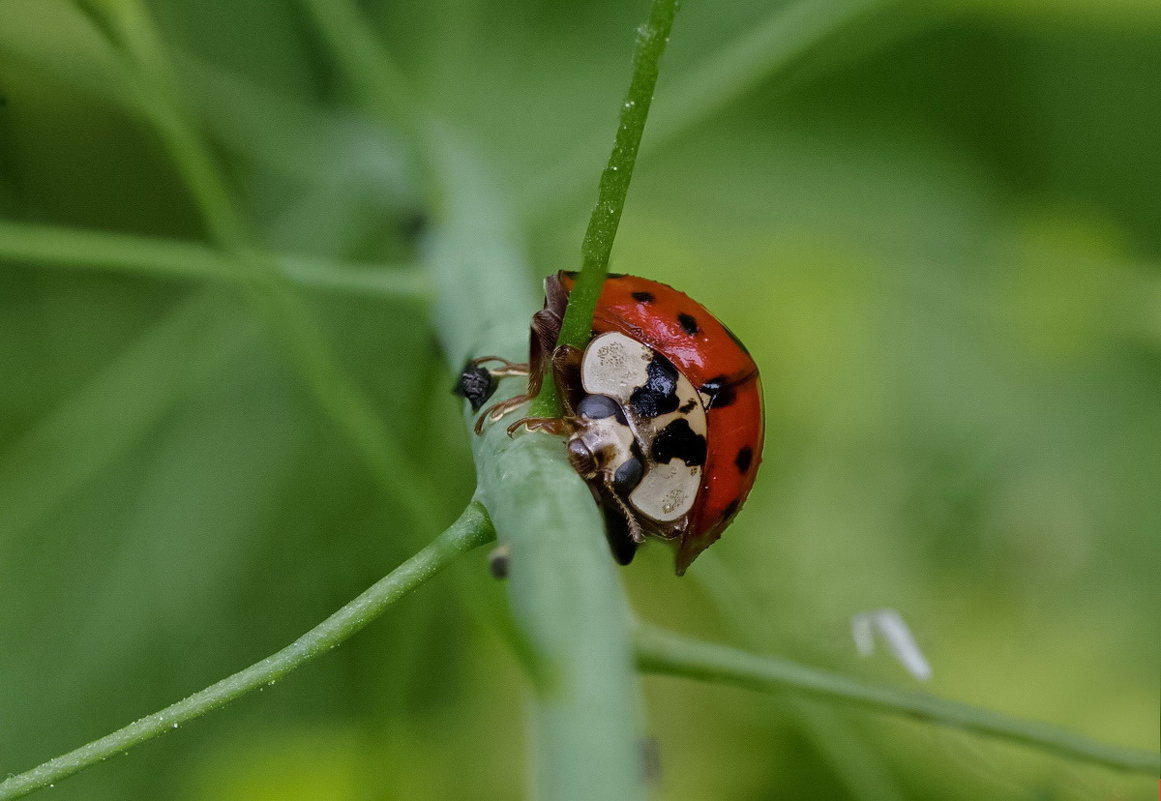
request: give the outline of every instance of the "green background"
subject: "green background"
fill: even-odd
[[[721,79],[709,95],[727,99],[700,117],[682,88],[768,17],[775,5],[688,0],[678,18],[611,267],[674,284],[711,308],[746,342],[762,369],[767,405],[766,457],[753,495],[723,541],[677,581],[668,549],[652,545],[622,574],[641,617],[680,630],[1063,726],[1115,744],[1157,749],[1161,436],[1161,7],[1152,1],[966,2],[919,8],[885,2],[821,37],[781,69]],[[6,261],[0,266],[0,773],[18,772],[178,699],[282,647],[423,545],[429,533],[408,530],[341,431],[320,411],[283,347],[236,287]],[[58,799],[487,799],[520,797],[528,774],[522,672],[505,639],[504,594],[475,552],[335,652],[269,689],[49,790]],[[405,269],[421,245],[426,201],[401,130],[387,130],[357,102],[304,7],[292,2],[208,0],[150,7],[172,55],[183,99],[213,143],[251,226],[269,250]],[[422,105],[464,140],[496,179],[538,276],[573,266],[622,95],[643,3],[440,2],[369,3],[361,7]],[[1153,783],[927,725],[672,679],[646,678],[649,730],[661,749],[660,798],[1129,798],[1153,793]],[[84,13],[57,0],[0,0],[0,218],[183,240],[205,240],[198,214],[168,154],[117,78],[113,51]],[[370,396],[377,414],[446,502],[432,517],[450,523],[472,493],[467,435],[425,311],[412,301],[304,288],[303,293],[343,366]],[[924,685],[886,655],[856,656],[849,618],[885,606],[901,611],[935,671]]]

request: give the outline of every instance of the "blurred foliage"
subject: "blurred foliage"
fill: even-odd
[[[1161,465],[1161,100],[1161,13],[1154,2],[977,2],[919,8],[884,3],[714,115],[649,150],[639,165],[611,266],[673,283],[714,309],[747,343],[763,369],[768,407],[767,463],[743,515],[714,551],[739,605],[717,609],[696,573],[676,581],[667,550],[654,545],[624,575],[643,618],[720,641],[743,631],[764,649],[870,678],[912,683],[887,656],[858,661],[848,632],[851,615],[884,606],[900,609],[934,667],[933,692],[1139,747],[1156,749]],[[4,772],[19,771],[198,689],[282,646],[420,547],[429,533],[405,530],[347,440],[320,411],[276,339],[235,290],[9,262],[0,263],[0,745]],[[476,553],[340,649],[276,687],[53,789],[55,799],[515,798],[525,783],[520,667],[503,640],[503,597]],[[209,0],[152,4],[188,101],[224,162],[253,228],[271,250],[390,265],[413,258],[425,207],[400,136],[363,115],[297,3]],[[641,4],[434,1],[366,4],[363,9],[426,107],[473,140],[527,216],[525,235],[541,273],[573,266],[604,153],[588,144],[611,138]],[[666,679],[649,679],[649,720],[663,759],[659,798],[1112,798],[1139,795],[1151,783],[918,724]],[[8,219],[188,239],[203,239],[199,218],[168,156],[134,106],[112,52],[85,15],[63,0],[0,0],[0,215]],[[307,298],[335,351],[446,505],[434,515],[449,523],[472,493],[472,464],[425,313],[408,302],[311,290]],[[768,3],[696,3],[682,9],[658,87],[656,115],[680,119],[682,99],[665,91],[770,13]],[[570,157],[592,157],[587,180],[538,203],[538,180]]]

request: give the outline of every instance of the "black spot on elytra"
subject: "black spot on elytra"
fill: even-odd
[[[735,463],[740,473],[745,474],[750,468],[753,456],[753,450],[748,446],[744,446],[739,451],[735,459]]]
[[[740,503],[739,499],[735,498],[727,506],[723,512],[722,519],[728,522],[736,513]]]
[[[707,409],[727,407],[735,401],[735,394],[733,386],[725,376],[717,376],[704,383],[699,390],[710,398]]]
[[[655,301],[655,297],[652,293],[644,291],[636,291],[631,293],[634,300],[640,303],[652,303]]]
[[[456,385],[452,388],[453,393],[466,398],[474,411],[478,411],[493,393],[496,387],[495,379],[487,368],[468,362],[464,367]]]
[[[698,333],[700,329],[696,320],[693,316],[681,312],[678,316],[678,321],[685,333],[692,336]]]
[[[643,418],[652,418],[675,411],[679,406],[676,391],[678,372],[671,362],[660,354],[655,353],[647,368],[647,380],[645,385],[634,390],[630,398],[629,403],[634,413]]]
[[[697,404],[697,400],[692,398],[679,408],[679,411],[684,414],[688,414],[696,408]]]
[[[687,466],[699,466],[705,464],[706,450],[706,441],[704,436],[696,433],[691,429],[687,420],[683,418],[678,418],[670,423],[657,434],[651,446],[651,456],[656,463],[664,464],[675,458],[681,459]]]

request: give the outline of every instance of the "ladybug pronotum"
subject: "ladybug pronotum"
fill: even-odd
[[[511,433],[521,426],[566,436],[569,461],[588,484],[604,513],[609,544],[617,561],[627,565],[648,534],[677,544],[676,569],[680,576],[703,550],[716,541],[740,508],[750,490],[761,459],[764,426],[761,384],[757,367],[741,341],[700,304],[667,285],[634,276],[612,275],[605,280],[593,319],[592,336],[583,349],[556,346],[565,307],[576,275],[563,272],[545,279],[545,307],[533,316],[529,365],[513,365],[495,357],[476,359],[465,368],[459,389],[477,409],[482,405],[480,364],[490,361],[505,362],[492,376],[528,373],[528,392],[491,407],[477,421],[477,433],[486,419],[496,420],[539,393],[545,375],[551,375],[565,411],[560,419],[523,418],[508,428]]]

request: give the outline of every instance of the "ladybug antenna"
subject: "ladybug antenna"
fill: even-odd
[[[645,543],[645,534],[626,502],[621,498],[614,488],[612,474],[607,471],[601,471],[602,483],[609,497],[611,497],[619,510],[626,523],[629,535],[633,542],[639,545]]]

